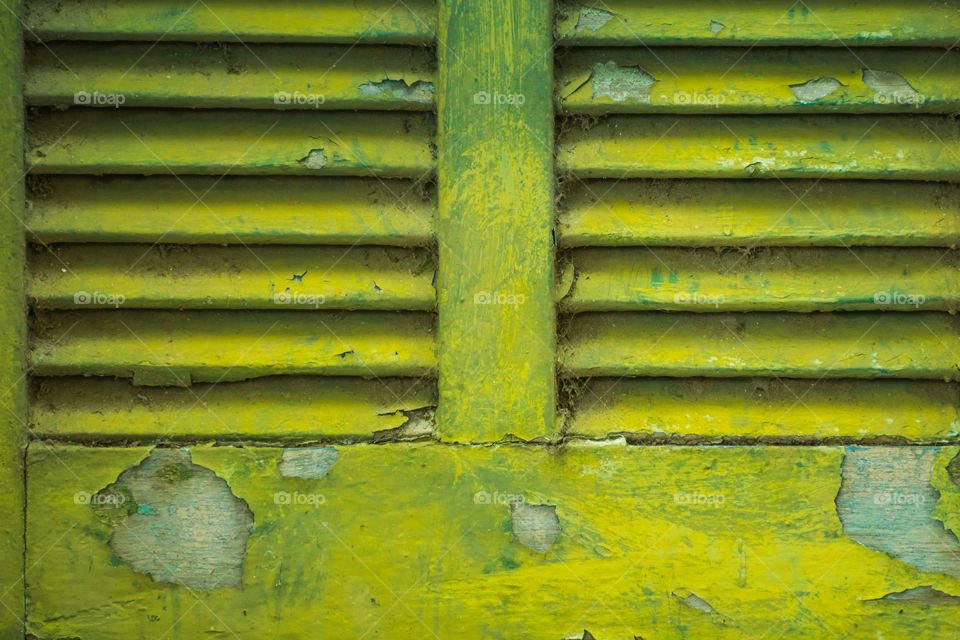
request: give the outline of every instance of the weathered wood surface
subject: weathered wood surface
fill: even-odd
[[[279,448],[89,448],[33,443],[29,457],[29,632],[43,638],[187,639],[206,634],[239,637],[302,638],[306,627],[343,637],[582,638],[585,629],[596,639],[625,638],[948,638],[960,634],[960,565],[956,558],[960,490],[948,466],[958,447],[630,447],[622,444],[567,446],[557,450],[516,446],[471,447],[426,445],[326,446],[293,452]],[[229,534],[246,546],[216,547],[213,541]]]

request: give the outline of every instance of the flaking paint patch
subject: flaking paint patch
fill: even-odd
[[[207,468],[193,464],[188,449],[158,449],[153,450],[141,463],[122,472],[116,481],[98,493],[125,497],[111,506],[116,513],[105,512],[105,505],[98,505],[98,518],[113,525],[113,532],[109,543],[116,555],[136,571],[147,574],[155,581],[180,584],[201,591],[227,587],[242,588],[242,570],[247,541],[253,528],[254,517],[246,502],[234,495],[226,481]]]
[[[561,529],[555,506],[546,504],[532,505],[525,502],[516,501],[510,503],[512,530],[515,536],[520,543],[537,552],[543,554],[547,553],[559,536]]]
[[[577,23],[575,27],[575,32],[579,33],[585,30],[592,31],[596,31],[602,27],[615,17],[614,13],[600,9],[590,7],[580,9]]]
[[[428,104],[433,102],[435,90],[433,82],[418,80],[408,85],[406,81],[402,79],[396,80],[386,79],[378,82],[368,82],[359,86],[359,92],[363,95],[369,96],[381,94],[388,94],[395,98],[420,103]]]
[[[725,28],[724,24],[715,20],[711,20],[709,27],[710,31],[715,35],[717,35]]]
[[[960,577],[960,545],[952,532],[932,515],[940,494],[931,484],[932,466],[939,447],[847,447],[842,465],[842,481],[836,500],[836,508],[844,533],[869,549],[886,553],[920,570]]]
[[[803,103],[810,103],[823,98],[831,94],[844,85],[838,79],[831,77],[822,77],[801,83],[788,85],[797,101]]]
[[[710,615],[714,622],[728,626],[732,626],[732,620],[716,611],[711,604],[688,589],[684,588],[680,588],[673,591],[672,595],[680,600],[683,604],[694,609],[701,611]]]
[[[865,600],[864,603],[890,602],[940,606],[956,606],[960,605],[960,597],[952,595],[936,589],[929,585],[924,585],[888,594],[880,598]]]
[[[328,158],[323,148],[318,148],[316,149],[311,149],[306,156],[297,161],[310,169],[322,169],[328,164]]]
[[[324,477],[335,464],[339,456],[339,451],[332,447],[320,447],[318,448],[306,448],[284,449],[281,459],[278,464],[281,474],[286,477],[295,477],[307,479],[319,479]]]
[[[862,80],[867,86],[882,95],[889,95],[902,97],[913,96],[918,96],[919,92],[901,74],[892,71],[869,69],[862,69]]]
[[[639,66],[620,66],[614,61],[609,61],[605,63],[596,63],[593,67],[591,78],[594,100],[599,98],[608,97],[616,102],[624,102],[628,100],[634,100],[644,103],[650,103],[650,89],[658,80]]]

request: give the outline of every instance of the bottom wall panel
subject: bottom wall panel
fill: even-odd
[[[430,443],[336,446],[308,449],[204,447],[183,448],[89,448],[37,442],[28,451],[28,632],[41,639],[350,638],[577,638],[662,640],[668,638],[950,638],[960,636],[960,521],[960,460],[957,447],[630,447],[614,441],[551,448],[514,445],[470,447]]]

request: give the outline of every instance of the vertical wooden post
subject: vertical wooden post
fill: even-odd
[[[440,355],[438,428],[443,439],[462,442],[493,441],[510,434],[525,439],[555,437],[555,320],[553,298],[553,89],[552,4],[550,0],[439,0],[438,182],[439,310]]]
[[[26,404],[25,365],[25,303],[23,290],[24,248],[24,228],[22,224],[24,203],[23,178],[22,42],[18,18],[21,4],[17,1],[7,1],[5,9],[0,10],[0,515],[0,640],[21,640],[24,636],[24,496],[23,451],[25,442]]]

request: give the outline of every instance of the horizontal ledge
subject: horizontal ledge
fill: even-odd
[[[567,431],[571,435],[593,438],[604,438],[617,433],[635,434],[639,437],[771,438],[812,440],[836,438],[858,441],[880,438],[901,439],[910,442],[939,442],[956,439],[960,408],[960,390],[955,384],[929,381],[886,380],[797,380],[777,378],[734,379],[592,378],[579,386],[570,402],[572,414]]]
[[[953,250],[908,248],[764,248],[753,250],[638,248],[587,248],[570,250],[566,256],[573,268],[573,286],[559,302],[561,312],[602,311],[661,310],[701,312],[772,311],[932,311],[956,311],[960,306],[960,273],[957,255]]]
[[[722,46],[791,45],[843,47],[884,46],[953,46],[960,31],[960,10],[955,1],[922,0],[918,3],[907,0],[880,0],[865,4],[850,3],[844,0],[807,0],[803,5],[737,0],[681,0],[675,3],[654,5],[638,3],[634,0],[608,0],[599,6],[591,0],[563,0],[557,6],[557,31],[559,44],[647,46],[668,45]]]
[[[431,51],[423,48],[404,47],[321,45],[270,45],[159,43],[128,44],[56,43],[26,48],[24,100],[31,105],[81,106],[98,107],[184,107],[311,110],[324,109],[431,110],[434,100],[435,65]]]
[[[559,359],[560,374],[566,377],[622,376],[661,377],[744,377],[767,376],[802,378],[891,378],[960,380],[960,334],[955,316],[938,312],[812,313],[712,313],[622,312],[618,313],[584,313],[569,317],[561,328]]]
[[[54,173],[96,174],[109,173],[162,174],[178,173],[287,174],[421,177],[435,168],[433,138],[436,121],[432,113],[402,113],[209,110],[144,109],[112,110],[74,107],[65,111],[44,111],[29,120],[27,164],[33,174]]]
[[[273,42],[324,42],[352,44],[359,40],[369,42],[426,44],[435,40],[436,12],[434,0],[405,0],[399,3],[388,0],[365,0],[361,2],[305,2],[297,0],[276,0],[270,3],[269,10],[259,4],[232,0],[207,0],[197,3],[186,0],[143,0],[133,3],[122,0],[31,0],[25,3],[23,20],[25,34],[31,39],[54,40],[166,40]]]
[[[436,297],[432,282],[435,274],[434,260],[427,250],[383,247],[222,246],[116,245],[99,246],[78,244],[36,247],[28,259],[26,294],[37,308],[71,308],[240,309],[345,309],[434,310]]]
[[[41,376],[95,375],[100,376],[133,377],[134,383],[149,386],[185,386],[195,382],[233,381],[272,375],[346,375],[366,377],[433,375],[436,359],[433,314],[406,312],[188,311],[119,310],[40,312],[34,318],[29,356],[32,375]]]
[[[161,242],[185,244],[254,244],[425,245],[432,242],[435,204],[419,183],[407,180],[370,178],[286,176],[182,176],[46,176],[28,177],[28,203],[25,222],[30,239],[41,242]]]
[[[960,180],[960,158],[954,150],[960,147],[960,124],[950,117],[938,116],[849,115],[823,116],[769,116],[733,115],[728,117],[612,115],[588,129],[570,125],[560,132],[557,150],[557,170],[587,178],[782,178],[910,180]]]
[[[593,246],[842,246],[955,246],[960,240],[960,186],[950,184],[888,181],[831,181],[795,180],[790,182],[750,180],[570,180],[558,218],[557,233],[560,247]]]
[[[694,47],[573,49],[558,58],[556,80],[557,110],[563,113],[837,113],[951,113],[960,110],[960,53],[940,49],[752,48],[744,50],[732,48],[709,50]]]
[[[189,389],[172,387],[154,388],[136,387],[126,380],[103,378],[35,378],[30,413],[31,436],[93,442],[137,438],[292,440],[331,438],[369,439],[379,432],[398,429],[397,435],[428,435],[433,428],[430,408],[436,405],[435,380],[419,378],[387,378],[366,380],[358,378],[305,376],[277,376],[239,382],[194,385]]]

